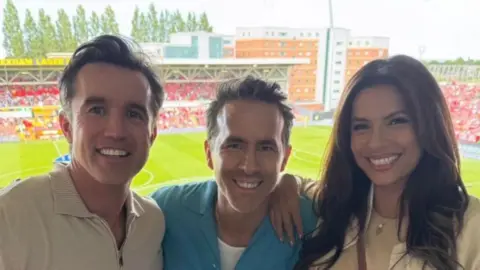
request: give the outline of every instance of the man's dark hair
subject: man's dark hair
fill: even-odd
[[[156,74],[150,66],[145,56],[141,53],[141,49],[133,41],[125,39],[121,37],[112,35],[101,35],[83,44],[75,50],[68,65],[65,68],[59,82],[60,94],[60,101],[62,108],[67,114],[71,116],[71,102],[75,94],[74,84],[77,76],[82,67],[88,64],[97,63],[106,63],[140,72],[147,78],[152,96],[150,107],[155,118],[162,106],[164,98],[164,91]]]
[[[290,135],[293,124],[294,116],[292,109],[287,103],[287,95],[276,82],[270,82],[250,76],[234,79],[223,82],[217,87],[217,91],[215,99],[210,103],[207,112],[207,137],[209,141],[219,134],[218,128],[217,117],[225,104],[232,101],[243,100],[259,101],[264,103],[276,105],[281,113],[284,121],[284,125],[282,133],[282,140],[285,145],[289,144]]]

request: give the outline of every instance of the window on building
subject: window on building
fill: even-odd
[[[285,32],[279,32],[279,36],[283,37],[288,35],[287,34],[286,32]]]
[[[366,47],[369,47],[370,46],[370,42],[368,41],[365,42]]]
[[[344,52],[338,51],[337,50],[336,55],[341,56],[343,53]]]
[[[316,37],[319,37],[320,35],[320,33],[318,32],[316,32]]]
[[[312,33],[310,31],[308,34],[308,37],[311,37],[312,35]]]
[[[280,52],[280,56],[285,56],[285,52]]]
[[[365,55],[368,56],[369,55],[369,51],[365,51]]]
[[[335,64],[337,65],[341,65],[343,63],[340,61],[336,61]]]
[[[338,46],[342,46],[343,44],[343,42],[336,42],[337,47]]]
[[[340,81],[338,80],[334,80],[334,82],[332,83],[336,84],[340,84]]]
[[[334,94],[337,94],[341,91],[339,89],[335,89],[332,91]]]
[[[303,37],[304,35],[304,33],[302,31],[300,34],[300,37]]]
[[[339,71],[335,71],[335,75],[340,75],[342,73]]]

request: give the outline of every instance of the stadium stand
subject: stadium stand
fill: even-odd
[[[453,82],[440,85],[445,96],[452,115],[457,139],[465,142],[476,143],[480,142],[480,85]],[[55,86],[49,85],[25,86],[18,84],[7,88],[0,88],[0,108],[59,106],[59,89]],[[186,107],[178,106],[163,109],[157,123],[160,130],[192,128],[205,126],[205,106]],[[165,89],[168,102],[209,100],[214,96],[217,83],[213,82],[170,82],[165,84]],[[50,130],[59,129],[55,114],[33,119],[24,118],[6,119],[0,118],[0,137],[8,137],[15,136],[20,130],[27,137],[31,136],[40,130]],[[302,119],[301,113],[297,112],[298,118]],[[304,110],[306,106],[301,106]]]
[[[204,100],[208,100],[212,99],[215,93],[215,90],[217,83],[210,82],[200,83],[192,83],[186,82],[184,83],[166,83],[164,87],[166,93],[167,101],[189,101]]]
[[[288,70],[292,65],[308,63],[308,59],[213,59],[206,60],[198,59],[179,59],[165,60],[157,62],[157,70],[164,84],[166,95],[166,105],[158,119],[158,127],[160,131],[169,131],[175,129],[191,129],[205,126],[205,105],[200,101],[207,101],[214,96],[217,84],[226,79],[248,75],[260,76],[278,82],[283,88],[288,89]],[[59,107],[59,89],[55,86],[68,59],[64,58],[49,58],[47,59],[10,59],[4,62],[3,69],[0,73],[0,140],[5,141],[24,139],[54,138],[61,135],[56,118]],[[428,66],[438,80],[451,82],[440,85],[452,114],[457,139],[463,142],[476,143],[480,142],[480,85],[478,81],[480,74],[480,68],[475,69],[470,66]],[[309,122],[323,119],[323,104],[313,102],[299,102],[294,106],[298,122]],[[478,84],[457,83],[452,81],[454,77],[463,82],[474,81]]]
[[[453,82],[442,86],[442,90],[446,98],[452,117],[457,139],[464,142],[476,143],[480,141],[480,85],[470,84],[461,84]]]

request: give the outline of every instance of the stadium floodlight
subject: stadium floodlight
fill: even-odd
[[[328,111],[331,109],[331,98],[332,82],[333,78],[332,77],[334,65],[333,66],[334,60],[334,46],[335,42],[334,33],[334,25],[333,4],[333,0],[328,0],[329,18],[329,39],[327,39],[327,48],[326,57],[328,66],[324,67],[327,69],[327,75],[325,80],[328,80],[327,89],[324,89],[324,93],[326,93],[325,97],[323,101],[325,110]],[[331,59],[331,62],[328,60]]]

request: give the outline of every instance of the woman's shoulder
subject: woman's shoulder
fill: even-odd
[[[471,195],[469,199],[469,204],[467,209],[464,215],[464,225],[457,241],[458,245],[458,256],[459,262],[463,265],[465,269],[480,269],[480,199]]]
[[[480,199],[477,197],[469,195],[469,201],[468,206],[464,215],[464,221],[465,225],[468,223],[472,223],[477,225],[480,226]],[[480,229],[479,232],[480,234]]]

